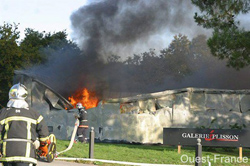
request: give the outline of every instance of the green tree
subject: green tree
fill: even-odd
[[[67,34],[65,31],[61,31],[53,33],[46,33],[45,31],[41,32],[39,32],[29,28],[28,27],[25,31],[25,37],[21,42],[20,46],[22,51],[23,56],[26,62],[26,67],[31,66],[37,64],[44,63],[47,61],[48,57],[50,57],[56,54],[67,55],[73,55],[77,54],[78,55],[80,54],[80,50],[77,45],[73,42],[67,39]]]
[[[133,57],[131,57],[129,56],[124,62],[125,64],[132,65],[140,65],[142,59],[140,55],[134,54]]]
[[[21,41],[20,48],[21,48],[23,57],[27,60],[26,61],[27,66],[31,66],[35,64],[39,64],[46,61],[46,56],[43,54],[42,54],[40,50],[45,46],[44,38],[45,32],[40,33],[40,32],[32,30],[34,29],[27,28],[25,31],[25,36],[23,40]]]
[[[177,79],[184,77],[189,74],[191,73],[190,60],[190,59],[194,57],[190,57],[190,45],[191,43],[185,35],[180,34],[174,36],[174,40],[172,41],[167,49],[163,49],[161,52],[163,57],[164,56],[165,57],[168,63],[169,69],[174,75]]]
[[[14,74],[14,70],[19,68],[22,67],[22,59],[21,55],[22,55],[21,51],[18,45],[19,33],[18,29],[18,25],[16,24],[13,25],[11,24],[4,23],[4,25],[0,27],[0,78],[0,102],[1,106],[5,105],[8,99],[8,93],[9,89],[12,85],[13,76]]]
[[[223,29],[227,27],[239,26],[240,22],[236,20],[236,16],[240,14],[245,14],[249,12],[250,8],[250,1],[248,0],[226,0],[228,1],[220,0],[192,0],[192,3],[197,6],[200,10],[202,15],[198,15],[196,12],[194,18],[198,25],[201,25],[205,28],[216,28]]]
[[[25,29],[25,35],[24,39],[18,42],[19,37],[18,24],[5,24],[2,26],[0,26],[0,78],[0,103],[3,107],[5,105],[8,99],[8,92],[13,83],[14,70],[23,69],[31,67],[35,65],[47,62],[48,58],[51,58],[61,56],[69,56],[73,58],[81,55],[81,51],[75,43],[67,39],[67,35],[65,31],[61,31],[54,33],[39,32],[29,28]]]
[[[49,33],[45,34],[44,38],[42,41],[43,46],[41,50],[43,54],[47,55],[45,56],[47,57],[56,55],[69,56],[78,56],[82,53],[77,45],[77,44],[72,41],[67,39],[68,35],[65,30],[63,31],[55,32],[53,33]]]
[[[213,33],[212,37],[208,39],[208,45],[210,48],[212,54],[220,59],[227,59],[227,65],[234,68],[239,69],[250,65],[250,48],[249,35],[250,37],[249,31],[247,31],[243,28],[240,27],[240,23],[237,17],[240,14],[245,14],[249,12],[250,8],[250,0],[230,0],[226,1],[220,0],[192,0],[192,3],[197,6],[201,10],[201,14],[195,13],[194,19],[197,23],[205,28],[209,28],[213,29]]]
[[[107,62],[110,63],[116,63],[120,61],[121,57],[117,55],[113,55],[113,54],[107,57]]]
[[[213,31],[213,36],[209,38],[207,43],[211,50],[212,54],[220,59],[227,59],[227,66],[236,68],[237,69],[243,68],[250,65],[250,31],[244,31],[242,28],[241,30],[235,27],[231,28],[227,28],[221,31],[217,30]]]
[[[163,58],[157,55],[154,49],[151,49],[147,52],[142,53],[142,59],[140,63],[140,70],[142,74],[141,75],[142,80],[146,83],[145,86],[158,84],[163,82],[164,76],[166,72],[165,67],[166,67],[164,61],[165,63],[165,58]],[[136,56],[135,58],[137,58]]]
[[[214,65],[219,63],[218,59],[216,57],[212,56],[210,49],[207,44],[207,37],[204,35],[198,35],[198,36],[192,39],[190,47],[190,57],[193,57],[191,58],[190,59],[190,63],[192,64],[191,69],[192,67],[192,71],[196,71],[200,69],[201,68],[213,69]]]

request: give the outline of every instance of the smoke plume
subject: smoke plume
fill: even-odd
[[[150,70],[150,65],[159,66],[160,62],[150,64],[146,67],[138,69],[137,67],[127,68],[121,63],[106,64],[107,56],[114,55],[121,56],[123,61],[129,56],[147,51],[152,48],[160,50],[167,47],[175,35],[180,33],[186,35],[191,39],[200,34],[208,35],[212,32],[197,26],[193,19],[194,13],[199,11],[188,1],[182,0],[103,0],[93,2],[81,7],[71,15],[71,19],[74,39],[78,44],[82,51],[81,56],[61,55],[59,51],[51,58],[46,65],[38,66],[28,70],[29,74],[38,78],[66,97],[70,95],[80,88],[86,87],[97,92],[97,94],[100,98],[115,97],[122,97],[142,93],[148,93],[170,89],[190,87],[232,89],[245,89],[250,88],[249,72],[249,68],[239,71],[227,68],[224,62],[217,59],[218,63],[199,63],[199,69],[180,80],[176,80],[171,73],[168,67],[162,69],[156,68]],[[159,74],[159,69],[164,74]],[[190,62],[189,66],[195,65]],[[175,63],[178,67],[178,62]]]
[[[155,1],[151,0],[125,0],[121,1],[113,0],[106,0],[93,3],[82,7],[72,14],[71,18],[74,38],[79,42],[80,47],[84,50],[87,55],[94,57],[104,58],[109,55],[114,54],[124,57],[133,55],[135,53],[141,53],[149,49],[149,48],[160,49],[167,47],[167,43],[171,40],[174,34],[180,33],[189,35],[190,38],[198,34],[206,31],[195,24],[193,19],[194,11],[194,6],[189,1],[183,0],[159,0]]]

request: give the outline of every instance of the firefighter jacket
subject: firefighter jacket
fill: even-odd
[[[79,112],[79,119],[78,117],[79,121],[79,127],[88,128],[87,112],[87,111],[83,109],[80,109]]]
[[[35,147],[33,143],[38,137],[40,141],[47,141],[49,133],[48,128],[44,121],[42,116],[37,112],[35,110],[22,108],[5,108],[1,110],[0,117],[0,128],[2,143],[1,151],[2,155],[1,162],[24,162],[37,164],[36,156]]]

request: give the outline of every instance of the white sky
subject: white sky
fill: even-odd
[[[56,32],[66,30],[70,39],[71,39],[70,35],[72,31],[71,30],[71,25],[70,18],[71,14],[85,4],[86,4],[87,0],[29,0],[0,0],[0,25],[3,25],[4,22],[13,24],[13,22],[20,23],[18,30],[20,31],[21,38],[25,37],[24,36],[24,32],[25,28],[31,28],[35,30],[40,32],[44,31],[49,32]]]
[[[71,26],[70,17],[72,13],[88,3],[88,0],[30,0],[0,0],[0,26],[5,22],[13,24],[14,23],[20,23],[19,28],[21,40],[24,36],[24,32],[25,28],[31,28],[35,30],[40,32],[44,31],[49,32],[56,32],[66,30],[69,39],[72,39],[72,34]],[[248,30],[250,29],[249,18],[249,14],[244,16],[241,20],[242,26]],[[186,35],[194,33],[197,33],[191,29],[186,28],[184,34]],[[168,44],[172,39],[173,38],[169,38]],[[89,1],[97,1],[95,0],[89,0]],[[185,32],[189,30],[190,32]]]

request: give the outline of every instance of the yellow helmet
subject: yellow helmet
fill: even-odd
[[[10,90],[9,93],[9,99],[19,99],[24,100],[27,96],[28,94],[27,89],[23,84],[19,83],[14,85],[13,85]]]

